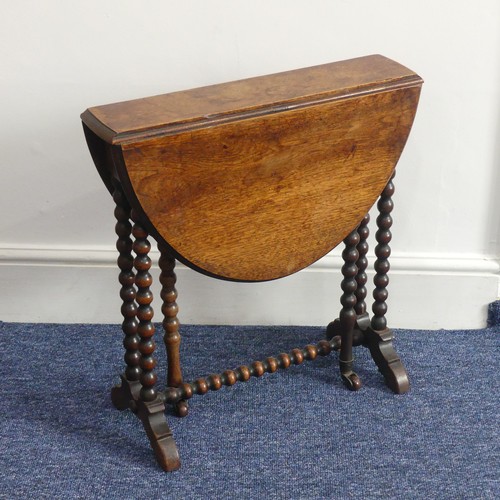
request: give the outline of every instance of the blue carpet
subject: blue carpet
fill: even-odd
[[[1,374],[0,463],[0,498],[94,498],[117,499],[147,498],[268,499],[322,498],[405,499],[499,499],[499,407],[498,350],[499,326],[477,331],[398,331],[396,346],[411,376],[412,388],[407,395],[395,396],[386,388],[366,349],[356,348],[356,367],[365,387],[355,394],[342,387],[337,371],[337,353],[318,360],[190,400],[191,414],[182,420],[168,415],[181,455],[182,469],[166,474],[157,467],[141,424],[133,413],[114,410],[108,392],[121,373],[121,331],[117,325],[45,325],[0,323]],[[323,333],[319,328],[183,326],[185,374],[188,380],[322,339]]]
[[[490,327],[496,326],[500,325],[500,299],[489,304],[488,309],[488,313],[487,326]]]

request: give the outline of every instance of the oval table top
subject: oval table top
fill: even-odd
[[[89,146],[101,176],[110,189],[112,176],[120,182],[132,207],[155,238],[170,249],[181,261],[201,272],[220,278],[241,281],[263,281],[289,275],[311,264],[334,248],[355,228],[374,203],[392,175],[410,131],[417,107],[422,81],[419,76],[395,62],[380,56],[369,56],[351,60],[273,75],[89,109],[82,116]]]

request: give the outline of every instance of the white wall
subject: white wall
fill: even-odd
[[[0,321],[119,321],[115,273],[112,204],[89,158],[78,115],[90,106],[227,81],[380,52],[412,68],[426,80],[411,138],[399,164],[393,246],[395,271],[391,288],[391,319],[394,326],[441,328],[484,326],[486,303],[497,299],[500,246],[500,171],[500,2],[496,0],[454,0],[407,2],[396,0],[251,0],[134,1],[130,0],[19,1],[3,2],[0,20],[0,89],[2,117],[0,124],[1,211],[0,230]],[[180,271],[182,319],[188,322],[306,323],[318,325],[334,317],[338,308],[338,258],[331,256],[312,268],[281,282],[258,285],[237,285],[208,280],[185,269]]]

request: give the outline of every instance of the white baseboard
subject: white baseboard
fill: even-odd
[[[0,320],[18,322],[92,323],[116,323],[121,322],[114,248],[8,247],[4,245],[0,249]],[[183,323],[214,324],[271,324],[324,325],[336,317],[339,310],[341,257],[334,253],[325,257],[312,266],[290,277],[270,282],[254,284],[225,282],[203,276],[181,265],[177,268],[180,314]],[[392,328],[457,329],[481,328],[486,325],[486,305],[497,299],[499,294],[500,263],[497,259],[485,256],[452,254],[432,254],[398,255],[391,256],[391,276],[388,319]],[[156,285],[153,289],[158,297],[157,270],[154,270]],[[151,252],[154,261],[159,254]],[[156,302],[156,311],[161,309]]]

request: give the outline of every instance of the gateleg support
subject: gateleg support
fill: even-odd
[[[370,350],[371,355],[385,379],[390,389],[399,394],[409,391],[409,381],[407,373],[392,344],[394,336],[392,330],[388,329],[386,320],[389,277],[388,275],[390,268],[389,258],[391,254],[390,244],[392,237],[391,228],[393,221],[391,214],[394,207],[392,196],[395,190],[393,180],[395,175],[395,171],[382,193],[377,204],[379,214],[376,220],[378,229],[376,233],[377,245],[375,249],[376,261],[374,266],[375,270],[374,282],[375,288],[373,292],[374,303],[372,307],[373,315],[369,326],[364,329],[364,343]]]
[[[342,254],[344,262],[342,269],[343,279],[341,285],[343,292],[341,299],[342,309],[339,316],[341,343],[340,349],[339,362],[340,371],[343,382],[350,390],[356,391],[361,388],[361,381],[359,377],[353,370],[353,336],[356,319],[356,315],[355,308],[357,299],[355,294],[357,286],[356,278],[357,272],[357,268],[356,263],[358,259],[359,255],[357,248],[360,239],[356,228],[344,240],[345,248]]]
[[[393,345],[394,336],[392,330],[388,328],[386,319],[390,263],[389,258],[391,254],[390,242],[392,238],[391,234],[394,186],[393,180],[396,172],[393,172],[377,203],[379,214],[376,220],[377,226],[375,256],[376,254],[373,298],[372,317],[366,312],[366,273],[369,229],[368,224],[371,218],[368,214],[364,217],[357,229],[345,239],[346,248],[343,253],[344,264],[342,271],[344,278],[342,282],[342,310],[339,318],[329,324],[326,333],[328,341],[338,336],[341,340],[340,351],[340,363],[343,379],[349,387],[352,370],[352,346],[363,345],[369,349],[372,357],[390,389],[397,394],[408,392],[410,385],[407,373]]]
[[[139,379],[140,388],[136,402],[138,416],[142,422],[158,463],[165,471],[172,471],[180,468],[180,462],[176,444],[165,417],[165,405],[159,396],[156,388],[157,376],[155,372],[156,362],[154,355],[156,347],[154,339],[155,327],[152,321],[154,313],[152,306],[153,296],[150,287],[152,283],[152,277],[149,271],[151,267],[151,260],[148,255],[151,247],[148,238],[148,233],[141,224],[136,214],[132,211],[131,216],[135,223],[132,229],[132,233],[135,238],[133,249],[136,255],[133,263],[136,271],[135,278],[137,311],[136,315],[138,320],[137,332],[139,340],[138,347],[140,354],[140,367],[141,371]]]
[[[119,281],[121,285],[120,295],[122,302],[121,312],[123,317],[122,330],[124,334],[123,345],[125,349],[124,359],[126,368],[121,376],[121,384],[112,388],[111,395],[112,402],[117,409],[124,410],[133,406],[138,396],[141,386],[139,381],[141,373],[140,363],[141,355],[138,349],[139,345],[137,314],[135,279],[135,273],[133,269],[133,262],[132,249],[133,243],[130,237],[132,233],[131,216],[131,211],[119,183],[115,181],[113,197],[116,204],[114,213],[116,220],[115,230],[118,237],[116,247],[119,253],[117,263],[120,271],[119,276]]]
[[[167,357],[167,387],[179,388],[182,384],[183,380],[180,357],[180,350],[181,336],[179,330],[180,326],[178,318],[177,291],[175,287],[176,282],[175,265],[175,259],[170,253],[167,247],[162,244],[158,245],[161,255],[159,261],[159,266],[161,270],[160,281],[162,288],[161,292],[164,336],[164,341]],[[189,409],[187,401],[181,400],[174,404],[174,410],[177,416],[183,417],[187,416]]]

